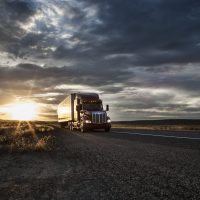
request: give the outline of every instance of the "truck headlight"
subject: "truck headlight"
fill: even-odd
[[[109,119],[108,118],[107,123],[111,123],[111,120]]]
[[[85,120],[85,123],[91,123],[91,120]]]

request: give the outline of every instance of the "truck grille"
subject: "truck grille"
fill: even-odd
[[[92,113],[92,123],[97,124],[99,124],[106,123],[106,119],[107,119],[106,113],[99,112],[96,112]]]

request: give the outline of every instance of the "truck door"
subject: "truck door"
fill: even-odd
[[[80,99],[76,97],[75,101],[74,102],[74,121],[80,121],[80,111],[77,111],[76,109],[78,104],[79,106],[80,104]]]

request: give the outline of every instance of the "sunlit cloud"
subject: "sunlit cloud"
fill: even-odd
[[[70,91],[75,92],[79,91],[80,93],[80,91],[85,92],[96,92],[100,94],[104,92],[96,88],[88,86],[80,85],[75,84],[73,85],[61,84],[63,85],[59,85],[55,86],[54,90],[55,89],[62,90],[72,90]]]
[[[38,94],[34,94],[33,97],[39,97],[37,98],[42,97],[51,97],[55,96],[53,97],[58,96],[63,94],[61,93],[56,93],[48,92],[50,93]]]

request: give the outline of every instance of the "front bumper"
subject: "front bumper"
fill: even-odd
[[[102,129],[111,128],[111,123],[96,124],[92,123],[84,123],[84,127],[87,129]]]

